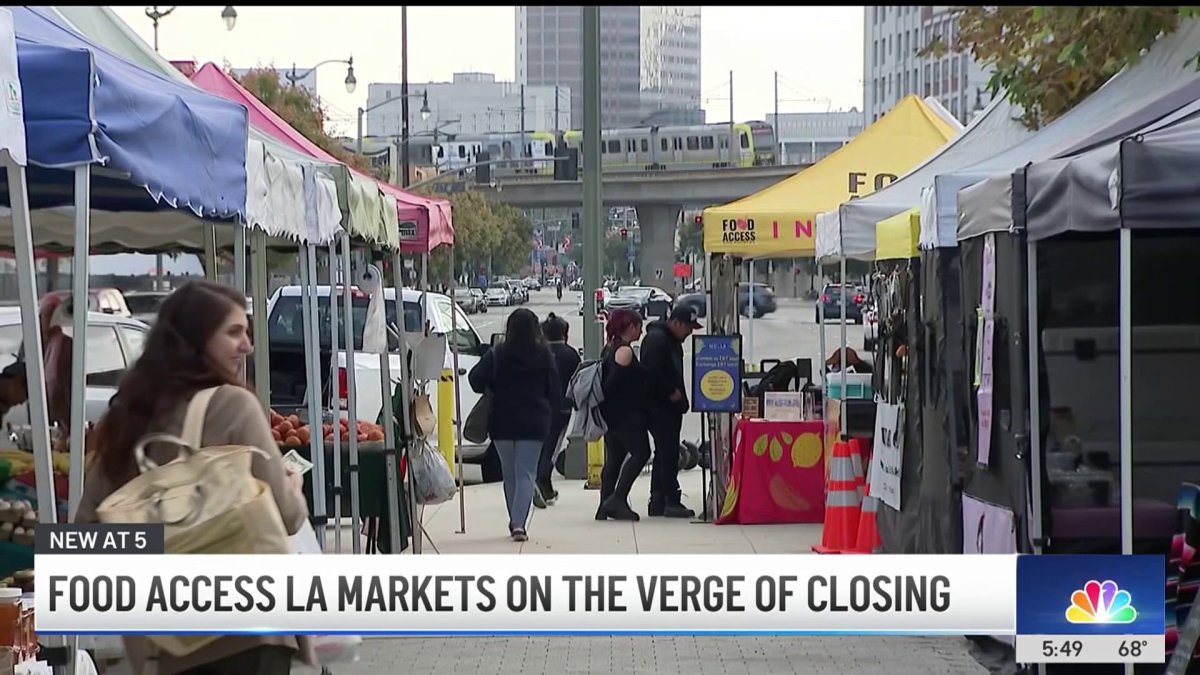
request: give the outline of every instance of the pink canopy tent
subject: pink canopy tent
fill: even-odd
[[[316,159],[336,163],[341,162],[305,137],[226,73],[213,63],[207,63],[189,75],[194,84],[206,91],[243,104],[248,109],[250,125],[293,148]],[[446,200],[431,199],[407,192],[382,181],[376,181],[382,191],[396,199],[399,221],[414,221],[417,225],[417,238],[401,238],[401,250],[406,253],[428,253],[441,244],[453,244],[453,230],[450,204]],[[377,179],[348,166],[351,172],[373,181]]]

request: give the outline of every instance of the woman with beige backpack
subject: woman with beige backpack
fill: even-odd
[[[141,357],[126,372],[108,410],[90,441],[95,456],[87,475],[75,522],[167,522],[167,552],[212,553],[213,527],[238,534],[232,553],[285,552],[289,536],[301,530],[308,516],[301,475],[289,472],[273,439],[267,416],[256,397],[241,384],[241,364],[253,349],[249,338],[244,296],[230,288],[198,280],[179,287],[163,302]],[[301,635],[238,635],[165,638],[128,636],[123,640],[135,673],[160,675],[224,673],[267,675],[289,673],[294,659],[314,663],[310,640]],[[162,494],[182,483],[202,499],[163,499]],[[169,474],[174,480],[161,482],[165,487],[150,500],[145,495],[155,490],[155,476]],[[244,523],[251,523],[262,532],[247,532]]]

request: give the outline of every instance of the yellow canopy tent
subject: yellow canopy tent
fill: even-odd
[[[868,195],[909,171],[960,131],[961,127],[941,116],[916,96],[909,95],[845,146],[812,166],[759,192],[728,204],[705,209],[703,213],[704,248],[707,252],[732,254],[750,258],[811,256],[814,251],[814,225],[816,214],[833,209],[847,200]]]
[[[919,256],[918,246],[920,229],[920,212],[917,207],[877,222],[876,227],[876,260],[906,260]]]

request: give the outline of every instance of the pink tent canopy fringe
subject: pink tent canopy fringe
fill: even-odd
[[[325,162],[342,163],[326,151],[310,141],[215,64],[208,62],[188,75],[195,84],[206,91],[243,104],[248,110],[250,124],[298,151]],[[427,253],[444,244],[452,246],[454,236],[450,203],[445,200],[428,198],[402,190],[390,184],[380,181],[352,167],[347,168],[355,174],[376,182],[381,190],[396,200],[399,220],[416,222],[416,238],[401,238],[402,253]]]

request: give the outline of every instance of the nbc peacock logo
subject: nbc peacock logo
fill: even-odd
[[[1090,579],[1083,588],[1072,593],[1071,604],[1066,611],[1066,619],[1073,624],[1129,624],[1137,619],[1137,610],[1131,605],[1131,596],[1127,591],[1119,589],[1115,581],[1108,580],[1101,582]]]

